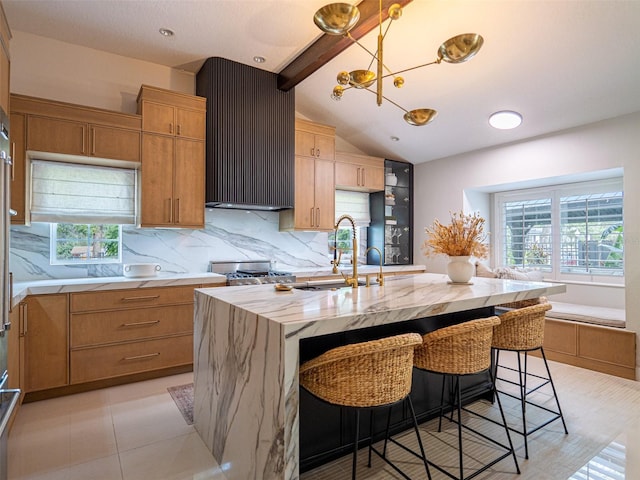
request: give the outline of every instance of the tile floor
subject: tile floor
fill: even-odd
[[[165,388],[193,381],[190,373],[22,405],[9,439],[9,479],[14,480],[182,480],[225,479],[192,426],[187,425]],[[640,479],[640,383],[552,362],[552,368],[570,434],[565,435],[559,422],[555,422],[530,437],[530,459],[525,461],[522,437],[513,434],[522,475],[516,475],[512,459],[505,459],[476,479],[571,480]],[[456,452],[446,445],[452,440],[452,430],[446,427],[441,435],[437,433],[431,421],[420,427],[430,459],[455,467]],[[302,480],[337,480],[350,478],[350,456],[301,475]],[[375,457],[371,470],[365,466],[366,454],[364,450],[360,454],[359,478],[381,480],[401,478]],[[393,448],[390,454],[414,478],[424,478],[424,470],[413,457]],[[469,466],[473,468],[473,461],[489,454],[483,442],[469,436]],[[518,404],[505,399],[507,413],[513,422],[518,418]],[[490,404],[479,403],[474,407],[495,413]],[[433,480],[447,478],[432,469]],[[408,434],[403,438],[410,446],[415,438]],[[550,401],[545,392],[540,392],[541,401]]]

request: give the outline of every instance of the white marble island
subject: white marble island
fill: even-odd
[[[565,286],[561,284],[475,278],[472,285],[449,285],[445,275],[423,274],[387,278],[385,285],[332,291],[303,291],[277,292],[272,285],[261,285],[197,290],[195,307],[194,376],[195,389],[194,408],[195,427],[229,480],[295,479],[299,477],[298,412],[298,381],[299,341],[305,338],[487,307],[508,302],[565,292]]]

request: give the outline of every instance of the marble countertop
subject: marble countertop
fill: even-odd
[[[80,278],[54,279],[25,282],[15,282],[13,286],[12,307],[29,295],[109,290],[122,289],[206,284],[226,284],[226,276],[212,273],[189,273],[183,274],[161,273],[153,277],[102,277]]]
[[[218,274],[205,272],[189,273],[166,273],[162,272],[152,277],[126,277],[122,276],[106,277],[67,278],[42,280],[23,282],[15,282],[13,286],[12,307],[29,295],[109,290],[136,288],[174,286],[183,285],[211,284],[222,285],[226,284],[226,276]],[[300,277],[323,277],[334,276],[338,278],[342,278],[341,274],[333,274],[330,267],[327,268],[288,270]],[[395,266],[383,267],[383,271],[387,273],[409,271],[424,270],[424,266],[420,265]],[[370,265],[362,265],[358,267],[362,276],[379,272],[379,267]],[[340,270],[344,272],[350,272],[350,266],[341,266]]]
[[[521,281],[474,277],[470,284],[460,285],[449,284],[447,275],[426,273],[419,275],[395,276],[386,278],[384,286],[374,285],[367,287],[362,286],[356,289],[340,288],[336,290],[312,291],[294,289],[290,291],[276,291],[273,285],[262,285],[198,290],[212,297],[283,326],[286,336],[296,335],[301,338],[368,326],[377,325],[496,305],[509,302],[566,292],[566,285],[556,283]]]

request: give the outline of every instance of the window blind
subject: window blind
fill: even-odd
[[[135,224],[135,209],[136,171],[131,169],[67,163],[33,159],[31,163],[31,193],[30,212],[32,221],[58,223],[119,224]]]
[[[353,218],[357,227],[368,227],[371,223],[369,203],[369,194],[364,192],[349,191],[343,190],[336,190],[335,197],[335,209],[336,221],[342,214],[348,214]],[[344,222],[341,226],[348,226]]]

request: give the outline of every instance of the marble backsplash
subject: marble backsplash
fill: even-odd
[[[204,230],[143,228],[123,226],[122,263],[160,263],[163,272],[178,273],[195,273],[208,271],[208,261],[213,260],[272,259],[279,270],[329,268],[327,232],[282,232],[278,231],[279,213],[273,212],[209,209],[206,213]],[[86,265],[50,265],[50,223],[35,223],[28,227],[11,227],[11,245],[10,266],[15,282],[65,278],[117,276],[122,275],[122,264]]]

